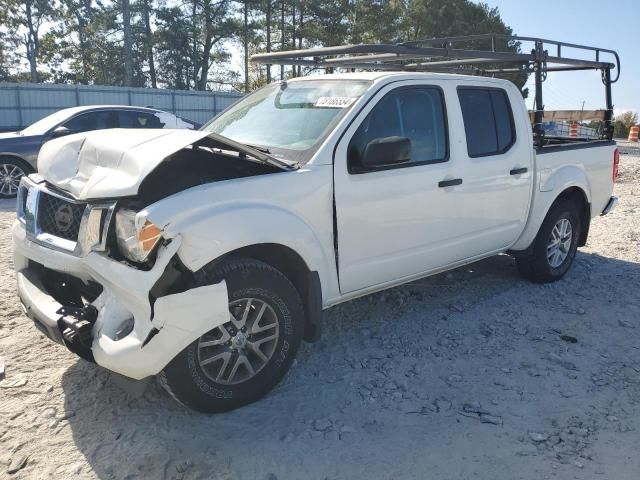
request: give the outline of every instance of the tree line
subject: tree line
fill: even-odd
[[[200,90],[234,89],[248,91],[284,75],[297,76],[307,73],[304,68],[254,65],[247,60],[254,53],[354,43],[397,42],[443,36],[483,33],[512,34],[511,30],[501,19],[498,9],[465,0],[129,0],[0,0],[0,80],[110,85]],[[509,49],[518,49],[517,45],[504,45]],[[525,79],[517,77],[516,82],[522,85]]]
[[[627,138],[629,134],[631,127],[640,125],[639,117],[637,112],[629,111],[625,111],[620,113],[615,116],[613,124],[614,128],[614,138]]]

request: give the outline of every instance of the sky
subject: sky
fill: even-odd
[[[538,37],[616,50],[621,57],[621,73],[619,81],[612,86],[615,113],[630,110],[640,113],[640,0],[477,0],[499,9],[503,21],[518,35]],[[592,110],[605,108],[604,88],[598,71],[550,73],[543,87],[545,109]],[[242,49],[235,43],[231,46],[232,56],[231,64],[235,70],[242,71]],[[530,93],[527,105],[531,110],[533,99],[533,74],[528,81]]]
[[[640,0],[536,0],[532,2],[520,0],[481,0],[491,7],[498,7],[502,19],[517,35],[537,37],[616,50],[621,58],[620,80],[611,86],[615,113],[627,110],[640,111]],[[581,108],[584,100],[584,110],[605,109],[605,95],[598,71],[550,73],[543,87],[545,110],[567,109],[576,110]],[[529,77],[531,98],[533,95],[533,76]],[[526,102],[530,109],[532,99]]]

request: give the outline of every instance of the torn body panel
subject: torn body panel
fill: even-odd
[[[92,348],[96,363],[110,370],[135,379],[139,379],[158,374],[176,355],[194,341],[212,329],[229,321],[227,284],[223,281],[217,284],[195,288],[184,292],[165,296],[156,300],[154,309],[155,313],[152,323],[158,332],[148,340],[149,336],[142,338],[137,336],[134,332],[121,339],[114,339],[115,329],[119,323],[113,319],[118,306],[109,311],[110,302],[117,302],[117,298],[111,297],[104,305],[103,310],[110,312],[104,315],[101,323],[96,322],[96,330]]]
[[[46,288],[46,277],[59,272],[85,282],[93,282],[101,287],[101,294],[85,304],[96,308],[97,316],[92,328],[91,352],[96,363],[110,370],[130,378],[138,379],[157,374],[185,347],[205,333],[229,320],[226,283],[196,288],[154,299],[150,293],[176,254],[182,242],[180,235],[160,248],[153,268],[144,271],[112,259],[102,253],[92,252],[84,257],[76,257],[63,252],[57,252],[29,240],[26,236],[24,225],[17,220],[13,226],[15,268],[18,275],[18,290],[25,310],[40,329],[56,340],[62,341],[58,326],[59,311],[66,301]]]

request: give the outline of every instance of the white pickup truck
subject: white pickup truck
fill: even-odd
[[[519,272],[536,283],[559,280],[570,268],[578,247],[585,244],[591,220],[610,211],[617,201],[612,195],[619,157],[614,143],[607,140],[578,142],[534,148],[530,120],[520,91],[509,81],[471,76],[404,72],[362,72],[299,78],[271,84],[242,99],[198,131],[108,130],[70,136],[47,142],[40,153],[38,173],[22,179],[13,233],[18,290],[25,311],[44,333],[79,355],[132,380],[156,376],[175,398],[193,409],[210,412],[228,410],[253,401],[271,390],[286,373],[302,340],[318,338],[323,308],[504,252],[514,255]]]

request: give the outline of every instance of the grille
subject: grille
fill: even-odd
[[[65,239],[73,241],[77,241],[82,215],[85,209],[85,204],[80,204],[72,203],[60,198],[45,193],[41,193],[38,206],[38,224],[40,231]]]
[[[19,206],[18,207],[21,211],[21,213],[23,216],[26,211],[26,204],[28,193],[28,189],[25,185],[21,184],[18,191],[18,197],[20,202],[21,202]]]

